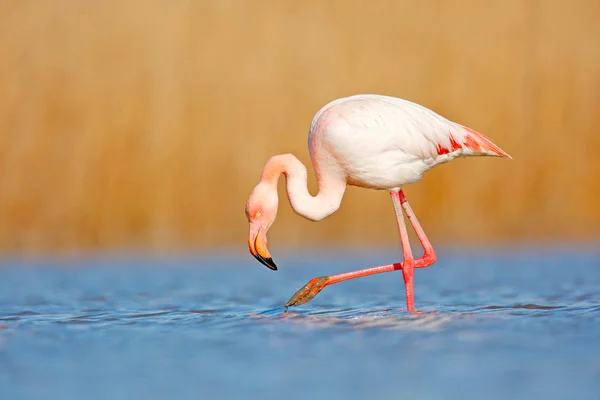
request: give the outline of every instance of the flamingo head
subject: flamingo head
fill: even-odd
[[[260,262],[264,265],[273,270],[277,270],[277,267],[272,258],[267,248],[267,232],[275,220],[278,208],[278,201],[277,188],[265,183],[259,183],[252,192],[247,202],[245,210],[246,215],[249,222],[249,233],[248,244],[250,253]]]

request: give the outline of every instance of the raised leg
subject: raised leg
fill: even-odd
[[[420,242],[424,250],[424,253],[422,257],[415,261],[415,268],[423,268],[432,265],[436,260],[436,254],[423,229],[417,219],[409,204],[403,191],[401,189],[398,194],[401,204],[412,226],[415,231]]]
[[[301,305],[311,300],[325,287],[329,285],[348,280],[370,275],[399,270],[403,269],[403,274],[406,284],[406,279],[403,267],[403,262],[388,264],[330,276],[324,276],[311,279],[308,283],[295,293],[285,305],[286,307]],[[412,210],[402,190],[396,193],[400,203],[413,227],[424,250],[424,255],[414,261],[413,268],[423,268],[432,265],[436,260],[436,255],[434,250]],[[392,197],[395,210],[397,207],[393,192]],[[410,249],[410,246],[404,246],[403,242],[403,252],[405,248]]]

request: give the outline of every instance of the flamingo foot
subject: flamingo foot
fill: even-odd
[[[307,284],[300,289],[285,303],[285,307],[298,306],[306,303],[313,299],[322,289],[330,283],[328,275],[311,279]]]

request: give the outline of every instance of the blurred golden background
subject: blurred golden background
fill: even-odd
[[[379,93],[410,99],[483,133],[514,157],[514,161],[485,158],[458,160],[431,170],[421,182],[406,187],[407,196],[434,244],[484,244],[551,241],[591,241],[600,237],[600,2],[595,0],[425,1],[263,1],[257,0],[149,1],[143,0],[109,1],[58,0],[53,2],[2,1],[0,7],[0,250],[6,253],[132,249],[153,251],[231,249],[246,250],[247,225],[243,208],[265,162],[273,154],[291,152],[309,166],[312,193],[316,186],[307,149],[307,131],[313,115],[330,100],[357,93]],[[270,250],[330,246],[399,246],[393,210],[387,193],[350,188],[338,213],[316,224],[292,213],[280,180],[280,214],[270,234]]]

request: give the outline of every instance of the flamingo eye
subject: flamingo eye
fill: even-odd
[[[255,217],[260,217],[261,216],[261,212],[259,210],[257,213],[256,211]]]

